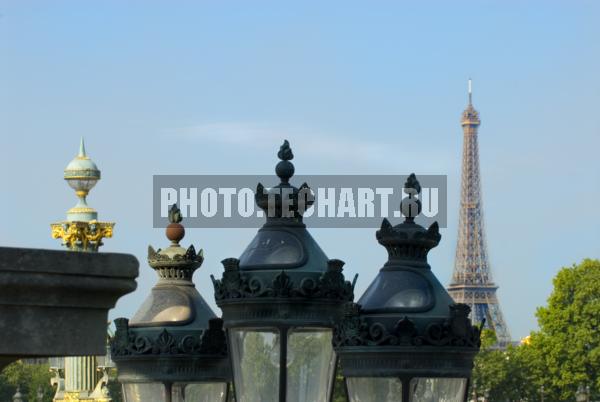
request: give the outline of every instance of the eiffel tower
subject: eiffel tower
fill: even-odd
[[[450,294],[456,302],[468,304],[472,308],[471,318],[474,323],[480,323],[485,319],[486,327],[495,331],[499,347],[503,347],[509,344],[511,340],[508,328],[502,314],[496,293],[498,287],[493,281],[488,256],[484,229],[478,146],[478,129],[480,122],[479,114],[472,105],[472,99],[471,80],[469,80],[468,97],[468,105],[462,115],[461,123],[464,134],[461,189],[461,196],[458,237],[454,269],[451,283],[448,288]]]

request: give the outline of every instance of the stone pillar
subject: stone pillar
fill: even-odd
[[[91,393],[94,389],[98,380],[98,376],[96,370],[96,356],[76,356],[74,357],[65,357],[65,392],[80,392],[86,394]]]

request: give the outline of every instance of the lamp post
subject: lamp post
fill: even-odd
[[[579,402],[589,402],[589,397],[590,395],[589,390],[589,386],[584,386],[583,384],[578,387],[576,394],[576,401]]]
[[[124,398],[126,402],[225,402],[227,395],[230,372],[223,321],[216,316],[196,289],[192,279],[193,273],[203,262],[202,250],[197,254],[193,246],[186,249],[179,245],[185,234],[185,229],[180,223],[182,219],[179,209],[174,204],[169,211],[169,223],[165,234],[172,244],[165,249],[155,251],[150,245],[148,253],[148,263],[158,274],[159,280],[143,304],[131,320],[120,318],[115,320],[116,332],[111,345],[112,359],[117,367],[119,380],[123,385]]]
[[[52,237],[61,239],[63,244],[69,251],[84,252],[98,252],[104,238],[112,238],[114,222],[98,222],[98,212],[88,205],[86,199],[90,191],[101,178],[101,173],[94,161],[87,155],[83,138],[81,138],[78,155],[67,165],[64,171],[64,179],[75,192],[79,200],[77,204],[67,212],[67,220],[51,224]],[[112,401],[109,396],[94,391],[100,378],[97,373],[97,356],[64,357],[65,391],[58,390],[53,400],[54,402],[73,401],[87,401],[108,402]]]
[[[543,383],[540,387],[540,392],[541,402],[544,402],[545,392],[545,391]]]
[[[428,251],[438,245],[441,238],[436,222],[427,229],[414,222],[414,218],[420,213],[421,205],[417,197],[421,189],[415,175],[410,175],[405,185],[405,192],[409,195],[401,202],[401,210],[406,219],[402,224],[392,226],[386,218],[377,232],[377,240],[388,250],[388,260],[358,302],[350,306],[343,321],[337,326],[333,344],[340,359],[351,402],[387,402],[430,401],[461,402],[467,399],[468,385],[474,358],[480,347],[480,328],[473,327],[469,318],[469,306],[462,304],[456,304],[432,272],[427,260]]]
[[[307,230],[302,220],[305,209],[312,205],[312,193],[306,183],[297,188],[288,183],[294,173],[293,156],[289,143],[285,141],[278,153],[279,161],[275,172],[282,182],[268,191],[259,183],[255,197],[257,204],[267,215],[266,222],[239,258],[223,259],[225,270],[221,279],[213,279],[216,302],[223,312],[224,324],[228,333],[237,402],[324,402],[330,399],[335,375],[336,357],[332,347],[332,329],[335,323],[342,318],[345,304],[353,299],[353,284],[345,280],[342,271],[343,261],[329,260]]]
[[[472,390],[472,394],[471,401],[473,402],[477,402],[478,400],[477,389],[476,384],[473,384]]]

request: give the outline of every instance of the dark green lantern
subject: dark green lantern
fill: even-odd
[[[192,280],[193,273],[203,262],[202,250],[197,254],[193,245],[186,249],[179,245],[185,234],[179,209],[174,204],[169,213],[170,224],[165,232],[172,244],[165,249],[156,251],[149,246],[148,263],[159,274],[159,282],[152,288],[151,293],[131,320],[120,318],[115,320],[116,332],[111,345],[112,358],[118,368],[118,379],[122,383],[125,402],[226,402],[231,373],[227,354],[226,336],[221,319],[216,316],[196,289]]]
[[[409,176],[404,189],[408,196],[401,202],[401,211],[406,218],[403,223],[393,226],[385,218],[376,234],[378,242],[388,250],[388,260],[357,303],[349,305],[344,321],[335,329],[334,346],[339,357],[349,396],[351,402],[460,402],[466,400],[468,384],[473,365],[473,360],[480,347],[480,328],[472,326],[469,317],[470,309],[467,305],[454,303],[450,296],[432,272],[427,260],[428,251],[437,246],[441,238],[436,222],[427,229],[415,223],[414,218],[421,212],[421,204],[416,195],[422,190],[414,174]]]
[[[268,191],[259,183],[255,197],[257,204],[267,215],[266,222],[239,259],[231,258],[223,261],[225,272],[219,281],[213,278],[216,302],[223,312],[224,325],[227,329],[237,402],[325,402],[330,400],[336,367],[336,356],[332,347],[332,328],[343,316],[344,306],[353,299],[353,284],[345,280],[342,270],[343,261],[329,259],[306,229],[302,219],[303,212],[313,203],[312,193],[306,183],[297,188],[288,183],[294,172],[293,155],[286,140],[277,154],[281,160],[276,167],[276,173],[282,182]]]

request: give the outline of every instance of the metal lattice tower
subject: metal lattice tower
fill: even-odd
[[[459,225],[457,247],[452,281],[448,288],[450,294],[456,302],[468,304],[472,308],[471,318],[474,324],[481,322],[485,319],[487,327],[495,331],[499,346],[506,346],[511,340],[508,328],[502,314],[496,293],[498,287],[493,281],[487,251],[484,227],[478,149],[478,128],[480,124],[479,114],[472,105],[471,79],[469,81],[469,102],[467,108],[463,111],[461,122],[464,134]]]

